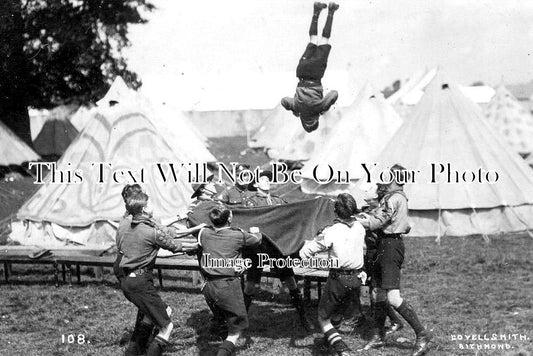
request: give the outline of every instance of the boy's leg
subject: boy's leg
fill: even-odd
[[[174,325],[170,320],[165,326],[160,320],[159,325],[159,331],[155,337],[150,343],[146,351],[146,356],[159,356],[163,353],[164,349],[169,346],[169,342],[170,336]],[[169,316],[168,309],[164,309],[168,316]]]
[[[389,327],[386,327],[386,336],[388,336],[402,329],[403,328],[403,324],[400,317],[393,306],[389,303],[388,305],[387,312],[387,316],[389,317],[391,324]]]
[[[333,2],[330,2],[328,8],[328,13],[325,25],[323,29],[321,41],[320,40],[321,44],[327,44],[329,39],[331,35],[332,26],[333,18],[335,11],[339,9],[339,5]]]
[[[162,300],[154,286],[151,275],[147,274],[136,277],[125,277],[121,284],[125,297],[139,308],[138,319],[136,325],[136,330],[134,331],[135,345],[128,345],[126,352],[127,355],[133,355],[132,351],[138,351],[143,353],[154,326],[162,330],[169,335],[172,328],[169,315],[167,311],[167,306]],[[152,354],[147,353],[148,356],[157,355],[163,348],[164,345],[159,348],[152,348]],[[149,351],[151,346],[148,346]],[[150,345],[155,342],[154,340]]]
[[[160,320],[159,325],[159,331],[155,337],[150,343],[146,351],[146,356],[158,356],[162,355],[163,351],[169,346],[169,342],[170,336],[174,325],[170,320],[167,325],[162,325]],[[165,312],[169,318],[171,309],[165,308]]]
[[[240,332],[239,332],[232,334],[228,334],[227,338],[224,341],[219,347],[217,354],[217,356],[232,356],[236,346],[235,346],[240,336]]]
[[[338,280],[338,276],[332,278],[331,271],[318,306],[318,322],[324,334],[325,339],[329,346],[330,346],[336,351],[338,355],[348,355],[349,348],[347,346],[343,341],[340,335],[331,323],[331,317],[335,311],[340,308],[339,301],[346,300],[346,290],[343,284]]]
[[[252,258],[252,264],[251,268],[247,270],[246,277],[245,286],[243,292],[243,297],[246,310],[248,312],[251,306],[253,300],[260,289],[260,285],[263,269],[258,267],[258,257],[256,253]]]
[[[138,309],[135,326],[131,336],[131,338],[125,351],[125,356],[141,355],[145,353],[148,342],[154,326],[151,322],[149,318],[146,318],[144,314]]]
[[[227,356],[232,355],[237,341],[243,331],[248,327],[249,323],[246,309],[244,303],[244,299],[239,279],[237,278],[219,281],[215,281],[213,285],[218,307],[223,311],[228,328],[228,334],[225,340],[220,346],[218,350],[217,356]],[[216,285],[220,283],[220,287]]]
[[[320,13],[323,9],[327,7],[328,6],[324,3],[319,2],[315,2],[313,8],[313,14],[312,19],[309,30],[310,42],[317,44],[318,24],[318,20]]]
[[[302,325],[306,331],[311,331],[313,328],[312,324],[307,317],[306,312],[304,305],[302,294],[297,285],[294,275],[290,275],[292,276],[282,277],[280,275],[280,280],[286,285],[289,290],[290,297],[292,305],[295,307],[299,316]]]
[[[399,289],[388,290],[387,295],[390,303],[395,309],[409,324],[413,329],[416,335],[416,339],[415,348],[412,355],[417,356],[424,354],[429,348],[429,343],[432,338],[432,334],[426,330],[420,322],[414,309],[411,305],[401,298]]]
[[[385,322],[387,314],[387,296],[386,291],[380,288],[376,288],[376,300],[374,306],[373,321],[373,325],[372,336],[369,342],[364,346],[363,350],[368,350],[373,348],[377,348],[381,347],[385,345]]]

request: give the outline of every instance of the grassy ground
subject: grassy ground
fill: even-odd
[[[530,236],[508,236],[494,239],[488,245],[478,237],[444,239],[441,245],[436,245],[432,239],[406,239],[406,246],[408,250],[403,282],[403,295],[417,310],[423,322],[435,333],[436,341],[431,355],[531,355],[533,331],[533,255]],[[124,343],[134,324],[135,308],[123,297],[111,274],[105,274],[102,282],[86,273],[80,285],[54,287],[50,268],[14,266],[10,285],[2,284],[0,298],[0,345],[5,355],[121,355]],[[328,355],[321,346],[321,333],[307,334],[301,328],[285,293],[277,294],[267,285],[260,298],[251,308],[251,325],[238,351],[238,355]],[[221,339],[206,330],[210,314],[197,285],[193,286],[189,275],[184,272],[165,272],[165,286],[162,290],[162,297],[174,310],[173,320],[177,326],[168,355],[214,355]],[[494,334],[524,334],[529,340],[472,342],[477,345],[508,344],[512,349],[508,351],[460,350],[460,341],[453,341],[460,335],[489,335]],[[407,327],[390,340],[386,348],[362,353],[360,355],[409,355],[414,334]],[[367,326],[354,330],[344,325],[341,330],[349,346],[354,350],[361,348],[368,336]],[[84,344],[62,342],[70,334],[85,336]],[[312,317],[316,319],[316,294],[308,307]]]

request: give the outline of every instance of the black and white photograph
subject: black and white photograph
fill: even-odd
[[[357,356],[487,355],[533,356],[533,1],[445,0],[270,0],[1,0],[0,15],[0,354],[10,356],[190,356]]]

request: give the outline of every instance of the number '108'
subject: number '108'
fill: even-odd
[[[69,335],[62,334],[61,338],[61,342],[64,343],[72,344],[76,343],[79,344],[83,344],[86,342],[85,339],[85,335],[83,334],[73,335],[75,334],[67,334]]]

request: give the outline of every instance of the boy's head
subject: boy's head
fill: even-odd
[[[209,214],[209,217],[214,227],[219,228],[226,226],[231,224],[232,215],[230,210],[224,207],[216,207],[211,210]]]
[[[303,127],[306,132],[310,132],[314,131],[318,128],[320,115],[318,114],[300,114],[300,119]]]
[[[146,213],[151,214],[150,210],[148,207],[148,195],[141,191],[132,193],[127,197],[125,202],[126,204],[126,209],[129,214],[134,215],[138,215],[142,213]]]
[[[342,193],[337,196],[334,207],[335,214],[342,219],[347,219],[349,218],[358,212],[357,205],[355,200],[350,194],[346,193]]]
[[[399,164],[394,164],[390,169],[394,177],[392,184],[395,184],[400,187],[404,185],[406,181],[407,175],[406,168]]]
[[[211,175],[207,178],[205,183],[196,183],[192,184],[193,193],[191,197],[191,199],[193,199],[197,197],[211,198],[217,193],[215,185],[213,181],[214,176],[212,175]]]
[[[142,192],[142,189],[140,185],[138,184],[127,184],[123,189],[121,193],[122,199],[123,197],[124,202],[126,202],[126,199],[131,195],[138,192]]]
[[[273,178],[273,175],[271,171],[265,171],[260,173],[259,178],[257,182],[253,184],[253,189],[250,190],[256,190],[258,189],[264,192],[266,192],[270,191],[271,182]]]
[[[250,169],[250,165],[245,163],[241,163],[243,164],[239,164],[236,168],[236,174],[237,178],[235,184],[239,189],[244,190],[248,187],[248,183],[242,180],[241,177],[241,173],[245,171]]]

